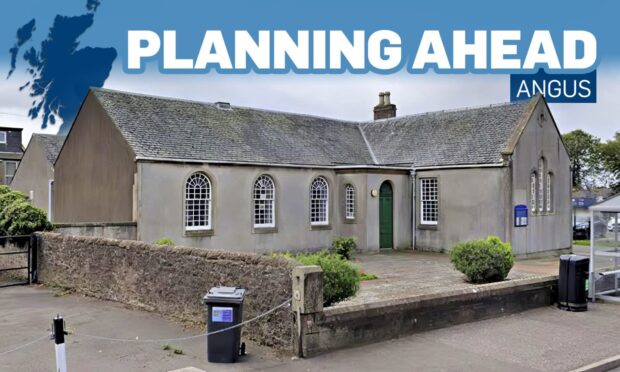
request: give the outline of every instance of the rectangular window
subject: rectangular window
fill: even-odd
[[[7,132],[5,131],[0,131],[0,144],[6,144],[7,142]]]
[[[438,222],[438,182],[437,178],[422,178],[420,183],[421,195],[420,199],[421,203],[420,209],[421,213],[421,224],[432,225],[436,225]]]
[[[347,185],[345,191],[346,189],[345,196],[345,205],[346,219],[350,220],[355,219],[355,190],[353,186],[351,185]]]
[[[552,180],[553,178],[551,173],[548,173],[546,179],[546,198],[547,196],[546,203],[546,211],[551,213],[553,209],[553,205],[552,201],[553,197],[552,190]]]
[[[16,170],[18,165],[18,161],[5,161],[5,184],[9,185],[12,181]]]
[[[531,213],[535,213],[536,211],[537,195],[537,177],[536,173],[532,173],[531,175],[530,196],[530,209]]]

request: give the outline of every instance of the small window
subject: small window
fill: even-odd
[[[353,185],[349,184],[347,184],[345,188],[345,215],[346,219],[350,220],[355,219],[355,189]]]
[[[438,224],[438,182],[437,178],[421,178],[421,224],[434,225]]]
[[[12,181],[15,173],[18,166],[18,162],[16,161],[5,161],[5,182],[8,186]]]
[[[310,194],[310,217],[312,225],[328,225],[328,218],[329,188],[326,179],[322,177],[318,177],[311,183]]]
[[[206,230],[211,228],[211,199],[212,193],[210,180],[204,173],[195,173],[187,179],[185,187],[185,229],[189,231]]]
[[[5,131],[0,131],[0,144],[6,144],[7,142],[7,132]]]
[[[537,212],[536,211],[537,195],[537,176],[536,172],[532,172],[531,174],[530,187],[530,211],[533,213]]]
[[[253,193],[254,207],[254,227],[275,227],[274,207],[275,197],[275,188],[273,180],[269,176],[263,175],[258,178],[254,185]]]
[[[552,212],[553,210],[553,173],[549,172],[546,177],[546,211],[548,212]]]
[[[537,204],[538,208],[538,212],[543,212],[545,204],[545,190],[544,183],[545,165],[545,161],[544,157],[540,157],[538,164],[538,175],[541,175],[538,178],[538,200]]]

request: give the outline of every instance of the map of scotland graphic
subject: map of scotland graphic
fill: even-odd
[[[87,13],[77,16],[56,15],[45,39],[37,46],[26,47],[28,43],[33,44],[32,39],[36,29],[36,20],[32,19],[17,30],[17,39],[10,51],[10,69],[6,79],[11,78],[15,70],[25,63],[29,79],[19,89],[28,91],[33,100],[27,115],[31,118],[40,120],[42,129],[55,124],[60,118],[63,122],[58,132],[62,135],[68,132],[83,99],[90,87],[102,87],[109,75],[117,53],[116,49],[111,47],[81,47],[78,39],[93,25],[96,12],[100,4],[100,0],[88,0],[86,6]]]

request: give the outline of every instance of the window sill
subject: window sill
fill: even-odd
[[[310,230],[327,230],[331,230],[332,228],[330,224],[322,225],[312,225],[311,223],[310,228]]]
[[[253,229],[253,233],[256,234],[263,234],[276,233],[278,232],[278,228],[276,227],[254,227]]]
[[[343,223],[348,224],[356,224],[357,222],[356,218],[352,218],[352,219],[345,218]]]
[[[438,225],[439,224],[418,224],[417,228],[420,230],[439,230]]]
[[[212,236],[214,235],[214,231],[213,229],[209,229],[207,230],[185,230],[184,235],[186,237],[205,237]]]

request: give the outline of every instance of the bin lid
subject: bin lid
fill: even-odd
[[[214,287],[209,290],[209,292],[204,296],[203,301],[206,303],[214,302],[215,303],[242,303],[244,298],[245,291],[246,290],[238,287]]]

